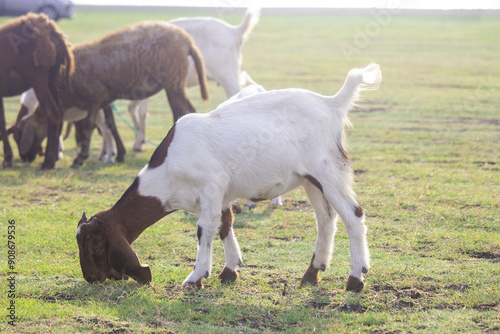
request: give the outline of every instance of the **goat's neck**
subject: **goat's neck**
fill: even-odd
[[[137,179],[122,196],[118,202],[109,210],[100,213],[96,215],[107,224],[113,224],[112,228],[119,227],[130,244],[147,228],[152,225],[165,216],[172,212],[165,211],[160,201],[154,197],[148,197],[140,195],[137,190],[138,186]]]

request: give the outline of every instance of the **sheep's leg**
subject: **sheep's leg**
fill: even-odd
[[[303,186],[314,210],[317,223],[317,239],[310,266],[304,274],[301,280],[301,285],[308,284],[316,284],[321,280],[318,276],[319,271],[325,271],[331,261],[334,243],[334,237],[337,229],[336,224],[338,216],[319,188],[310,182],[308,180]]]
[[[145,99],[138,101],[130,101],[128,105],[128,109],[134,123],[134,127],[137,131],[135,135],[135,140],[133,148],[134,151],[141,152],[143,148],[142,147],[146,140],[146,120],[148,115],[147,110],[149,99]]]
[[[48,126],[47,143],[44,162],[42,164],[41,169],[45,170],[54,168],[58,157],[59,149],[59,137],[61,133],[63,120],[63,111],[58,97],[57,88],[54,82],[50,81],[47,87],[44,83],[34,83],[34,90],[40,104],[46,112]]]
[[[366,227],[364,223],[365,217],[362,209],[358,204],[352,195],[348,195],[353,192],[349,189],[344,189],[340,186],[336,186],[320,180],[319,181],[323,188],[325,196],[340,216],[346,228],[349,237],[351,258],[351,270],[346,289],[349,291],[361,291],[364,285],[363,278],[363,273],[367,273],[369,268],[369,252],[366,237]],[[345,184],[342,186],[345,188]]]
[[[100,155],[98,159],[106,163],[114,163],[114,156],[116,155],[115,142],[112,134],[110,130],[107,126],[103,110],[99,110],[96,120],[96,125],[102,137],[103,141]]]
[[[87,118],[86,118],[75,123],[75,135],[79,151],[77,158],[74,161],[71,168],[80,168],[85,160],[89,157],[90,145],[91,136],[95,126],[96,116],[97,118],[98,109],[90,109]]]
[[[221,210],[214,210],[207,207],[203,208],[203,203],[202,206],[200,217],[197,223],[198,228],[197,232],[198,242],[197,259],[193,270],[184,281],[183,284],[195,285],[202,288],[202,279],[210,276],[212,264],[212,242],[214,237],[219,230],[221,223]]]
[[[139,130],[139,121],[138,114],[139,104],[139,100],[130,100],[128,104],[128,110],[133,122],[134,128],[137,130]]]
[[[191,104],[186,95],[184,91],[176,91],[172,89],[168,89],[170,90],[166,90],[168,100],[171,107],[174,118],[174,123],[181,117],[189,113],[195,113],[196,111],[194,107]]]
[[[234,219],[231,207],[230,205],[228,208],[222,211],[221,218],[221,225],[219,230],[219,234],[224,246],[225,262],[224,268],[218,277],[222,282],[233,282],[238,278],[238,274],[235,268],[242,263],[240,249],[233,230],[233,219]]]
[[[118,162],[122,162],[124,161],[124,157],[126,153],[126,150],[121,139],[117,130],[116,125],[111,107],[112,106],[107,106],[103,108],[107,127],[111,132],[115,141],[117,150],[117,156],[116,161]]]
[[[55,168],[55,163],[58,159],[59,151],[60,138],[62,127],[62,123],[58,123],[53,121],[49,119],[48,122],[47,145],[46,147],[45,158],[41,168],[43,170],[51,169]]]
[[[5,115],[4,110],[3,100],[0,96],[0,130],[4,148],[4,160],[2,164],[3,169],[4,168],[8,168],[12,167],[12,162],[13,154],[12,149],[9,142],[8,135],[6,127]]]

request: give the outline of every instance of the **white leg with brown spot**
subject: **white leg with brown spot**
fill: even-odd
[[[361,208],[352,196],[344,196],[336,191],[325,191],[325,195],[329,200],[339,214],[343,221],[349,238],[351,258],[351,271],[347,287],[348,290],[359,291],[363,288],[363,273],[367,273],[369,268],[369,252],[366,237],[367,230],[364,221],[364,215]]]
[[[221,224],[221,207],[214,204],[214,201],[200,199],[201,207],[201,212],[197,223],[198,229],[197,233],[198,237],[197,257],[194,269],[183,282],[183,284],[191,284],[193,285],[202,286],[202,279],[210,276],[212,265],[212,244],[214,237],[219,231]]]
[[[314,182],[314,186],[319,189],[321,193],[341,218],[346,228],[349,237],[351,258],[351,271],[347,287],[348,290],[359,291],[363,288],[363,273],[367,273],[369,268],[369,252],[366,239],[366,227],[364,223],[364,215],[362,210],[354,198],[354,193],[349,185],[352,175],[348,169],[338,178],[332,178],[331,175],[335,175],[335,171],[325,172],[325,170],[317,170],[316,173],[310,174],[315,176]],[[314,264],[321,265],[319,257],[324,256],[320,253],[315,253]],[[312,196],[314,199],[314,192]]]
[[[240,248],[236,238],[234,234],[233,228],[231,228],[227,236],[223,239],[223,243],[225,256],[225,267],[235,272],[238,266],[241,264],[242,260]]]

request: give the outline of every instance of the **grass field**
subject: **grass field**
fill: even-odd
[[[106,165],[96,159],[102,140],[94,133],[91,156],[80,170],[69,169],[76,152],[74,139],[67,139],[65,156],[53,171],[40,172],[41,157],[31,164],[21,163],[16,150],[13,169],[0,170],[1,261],[0,330],[18,333],[157,333],[346,332],[391,333],[500,333],[500,80],[499,41],[500,21],[497,17],[407,16],[392,12],[365,15],[292,15],[264,14],[244,47],[243,69],[268,89],[300,87],[331,95],[339,89],[349,69],[375,62],[381,64],[384,80],[380,90],[363,94],[363,100],[350,116],[355,128],[348,131],[349,150],[356,176],[354,188],[365,211],[372,266],[362,293],[349,293],[343,289],[350,270],[348,241],[344,226],[339,224],[332,264],[318,286],[299,288],[299,281],[312,256],[316,234],[314,214],[301,188],[283,196],[284,207],[273,207],[265,202],[236,216],[235,231],[244,255],[238,282],[223,285],[215,278],[224,261],[221,242],[214,241],[214,269],[203,290],[183,288],[180,284],[191,270],[196,256],[196,217],[182,212],[171,214],[144,232],[133,246],[142,262],[150,265],[154,279],[150,286],[141,286],[132,281],[90,285],[84,281],[79,266],[75,230],[84,209],[89,215],[111,207],[132,182],[140,169],[146,164],[155,147],[147,144],[143,153],[132,152],[133,133],[117,118],[119,130],[129,152],[124,164]],[[90,39],[127,24],[147,19],[170,19],[187,13],[167,11],[79,12],[73,20],[59,22],[73,44]],[[152,98],[148,123],[148,138],[159,144],[173,123],[164,93]],[[189,95],[198,112],[207,112],[225,99],[222,89],[210,83],[211,102],[202,103],[198,88],[189,88]],[[8,250],[9,221],[15,221],[15,275],[9,273]],[[13,123],[18,107],[18,97],[6,99],[7,121]],[[242,15],[226,12],[220,17],[232,23],[240,23]],[[15,305],[16,327],[8,325],[9,306]],[[126,103],[119,101],[117,106],[123,113]],[[15,276],[15,285],[8,287],[10,276]],[[8,295],[14,286],[15,297]]]

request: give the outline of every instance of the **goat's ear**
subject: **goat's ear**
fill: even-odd
[[[151,272],[149,266],[141,264],[136,254],[133,250],[128,242],[122,234],[112,242],[110,242],[109,249],[109,262],[115,271],[130,277],[142,284],[146,284],[151,282],[152,278]]]
[[[23,134],[21,140],[20,149],[20,153],[21,155],[25,155],[29,153],[31,149],[34,144],[36,135],[34,127],[30,126],[26,126],[23,132]]]
[[[128,280],[128,276],[124,275],[123,274],[118,272],[114,269],[113,268],[108,276],[108,279],[121,280]]]

